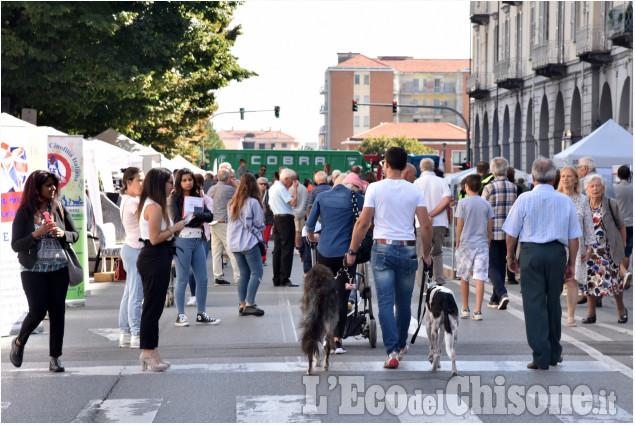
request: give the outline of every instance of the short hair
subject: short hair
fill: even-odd
[[[555,180],[557,168],[551,159],[540,157],[533,162],[532,167],[532,174],[535,181],[542,184],[547,184],[552,182]]]
[[[219,165],[219,169],[230,169],[232,168],[231,163],[227,162],[224,162]]]
[[[506,172],[506,176],[509,181],[513,183],[516,181],[515,176],[515,171],[514,167],[509,166]]]
[[[617,171],[617,174],[620,179],[625,180],[629,179],[631,172],[629,167],[625,165],[623,165],[619,167]]]
[[[296,173],[292,170],[288,168],[284,168],[280,173],[280,180],[285,180],[283,179],[291,178],[295,179]]]
[[[332,178],[335,179],[342,173],[340,170],[336,169],[337,170],[333,170],[333,172],[331,174]]]
[[[350,171],[356,174],[358,174],[362,173],[362,169],[361,167],[357,165],[353,165]]]
[[[471,174],[464,179],[465,183],[465,184],[472,192],[477,193],[480,191],[482,179],[480,175],[476,174]]]
[[[268,179],[265,177],[260,177],[257,179],[257,183],[267,183],[268,185]]]
[[[205,175],[206,180],[209,176],[209,178],[213,178],[213,174],[210,172],[206,172]]]
[[[321,181],[321,183],[325,183],[328,181],[328,177],[324,171],[316,171],[314,175],[314,181],[319,184]]]
[[[242,157],[239,161],[239,163],[245,163],[246,165],[246,160],[243,158]]]
[[[519,178],[518,180],[518,184],[523,184],[525,183],[525,179],[523,178]]]
[[[584,182],[585,191],[587,191],[587,187],[589,186],[592,181],[596,180],[600,181],[602,185],[604,190],[606,191],[606,183],[604,177],[599,174],[595,173],[585,177]]]
[[[592,157],[586,156],[587,157],[583,157],[578,160],[578,166],[585,166],[591,171],[595,170],[596,168],[595,162],[594,161]]]
[[[488,162],[482,161],[483,162],[479,162],[476,166],[476,169],[477,173],[482,174],[487,173],[490,167]]]
[[[377,181],[377,178],[375,173],[371,171],[369,171],[364,174],[365,181],[366,180],[369,184],[372,183],[373,183]]]
[[[394,146],[387,149],[384,156],[385,161],[389,164],[391,168],[397,170],[402,171],[405,167],[408,157],[407,153],[404,148]]]
[[[223,168],[218,171],[217,176],[218,181],[222,181],[225,182],[231,175],[231,170],[230,170]]]
[[[436,168],[435,167],[434,161],[430,158],[422,158],[420,162],[420,169],[422,172],[425,171],[432,171]]]
[[[495,176],[506,176],[507,170],[509,168],[509,164],[507,160],[503,157],[496,157],[492,159],[490,167],[492,172]]]

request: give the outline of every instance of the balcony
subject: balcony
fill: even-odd
[[[536,75],[552,78],[562,78],[566,73],[566,66],[562,60],[561,47],[558,42],[552,41],[546,41],[532,47],[531,51],[532,69],[535,71]]]
[[[494,72],[495,82],[498,87],[509,90],[519,89],[523,88],[524,82],[522,72],[522,61],[518,57],[513,59],[506,59],[495,63],[494,68]]]
[[[522,1],[502,1],[503,4],[506,4],[512,6],[518,6],[522,4]]]
[[[456,94],[456,85],[453,83],[446,83],[441,86],[435,86],[424,88],[415,85],[411,82],[403,82],[400,87],[400,94],[404,95],[407,94]]]
[[[321,86],[320,90],[320,94],[323,95],[328,93],[328,85],[324,84],[326,85]]]
[[[320,114],[328,114],[328,105],[321,105],[320,108]]]
[[[633,19],[632,2],[618,6],[609,11],[609,22],[608,35],[615,46],[620,46],[632,49],[633,43]]]
[[[489,97],[489,90],[488,73],[478,73],[476,74],[471,74],[467,77],[466,92],[470,97],[479,100]]]
[[[489,7],[489,1],[471,1],[470,4],[470,20],[473,24],[482,25],[488,25],[490,16]]]
[[[327,128],[327,126],[321,126],[319,130],[319,135],[327,134],[328,133]]]
[[[586,26],[576,30],[575,45],[576,43],[576,54],[580,59],[582,61],[597,65],[601,65],[611,61],[610,50],[607,46],[607,43],[603,29],[595,26]]]

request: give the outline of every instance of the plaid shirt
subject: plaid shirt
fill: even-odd
[[[505,240],[506,234],[501,229],[517,197],[517,189],[516,185],[512,183],[504,176],[498,176],[483,188],[482,198],[490,202],[495,214],[492,227],[492,240]]]

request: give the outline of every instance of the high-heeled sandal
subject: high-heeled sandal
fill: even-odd
[[[160,362],[156,355],[152,355],[148,356],[142,352],[139,357],[141,365],[142,371],[146,371],[148,365],[153,372],[165,371],[169,367],[164,363]]]
[[[158,354],[155,354],[160,363],[167,365],[168,370],[171,366],[171,362],[164,360],[161,355],[157,353]]]
[[[591,324],[596,323],[596,315],[592,316],[591,316],[583,318],[581,322],[584,324]]]
[[[628,321],[628,311],[627,309],[624,315],[622,315],[618,316],[618,323],[622,323],[621,324],[629,322]]]
[[[567,326],[570,327],[577,327],[577,324],[574,318],[571,318],[567,320]]]

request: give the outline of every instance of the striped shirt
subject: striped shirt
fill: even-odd
[[[490,203],[494,211],[494,217],[492,227],[492,240],[505,240],[505,234],[502,229],[502,227],[517,197],[517,187],[503,176],[498,176],[483,188],[482,198]]]
[[[502,228],[503,231],[513,237],[518,238],[520,243],[526,242],[537,243],[546,243],[557,241],[568,247],[568,240],[579,238],[582,234],[575,207],[573,203],[569,197],[554,190],[553,186],[546,184],[538,184],[532,191],[521,194],[511,210]]]

